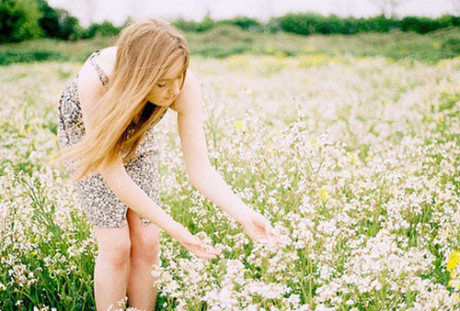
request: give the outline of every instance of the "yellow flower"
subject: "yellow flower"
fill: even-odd
[[[366,157],[365,160],[367,162],[371,161],[373,158],[373,157],[369,155],[369,156]]]
[[[35,256],[37,254],[36,251],[32,251],[31,254],[33,256]]]
[[[225,94],[227,97],[231,97],[235,96],[235,94],[232,90],[225,88],[224,90]]]
[[[323,188],[321,190],[320,188],[320,192],[321,200],[323,201],[327,201],[330,196],[330,194],[328,190]]]
[[[54,153],[51,157],[50,159],[52,163],[53,162],[54,162],[58,155],[58,153]]]
[[[287,56],[288,55],[284,52],[282,51],[278,51],[273,55],[277,58],[282,58]]]
[[[439,116],[441,117],[437,118],[436,122],[439,123],[443,123],[444,121],[444,117],[443,116]]]
[[[449,254],[447,265],[447,270],[454,270],[460,262],[460,252],[455,250]]]
[[[314,138],[310,140],[310,144],[312,148],[312,149],[316,149],[316,146],[317,138]]]
[[[355,158],[354,155],[349,155],[348,157],[350,161],[351,165],[352,164],[355,162]]]
[[[274,47],[271,45],[269,45],[265,47],[265,51],[266,53],[270,53],[270,54],[274,52]]]
[[[245,124],[240,120],[238,120],[234,122],[234,126],[236,130],[240,131],[244,129],[245,128]]]

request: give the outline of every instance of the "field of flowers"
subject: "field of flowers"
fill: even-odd
[[[382,58],[333,57],[318,54],[298,57],[270,56],[233,56],[222,60],[194,57],[190,66],[202,83],[205,130],[211,162],[243,200],[269,218],[283,238],[279,246],[254,244],[243,232],[242,228],[192,187],[186,176],[174,112],[169,112],[157,126],[160,163],[162,202],[174,218],[205,239],[210,239],[223,253],[220,258],[209,261],[195,258],[166,234],[162,235],[161,267],[151,271],[159,277],[158,310],[452,310],[460,308],[460,165],[459,116],[460,88],[460,58],[449,59],[430,65],[408,60],[395,62]],[[97,247],[93,233],[63,169],[55,160],[58,149],[56,134],[57,122],[56,107],[62,87],[77,73],[80,63],[41,63],[0,67],[0,220],[0,310],[95,310],[92,278]]]

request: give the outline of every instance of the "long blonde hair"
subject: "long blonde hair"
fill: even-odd
[[[86,128],[85,134],[78,143],[62,151],[62,158],[70,165],[71,179],[76,181],[109,165],[120,155],[124,163],[132,157],[150,125],[158,120],[168,107],[161,107],[147,101],[146,97],[167,70],[178,61],[183,61],[183,85],[189,61],[188,47],[185,38],[167,22],[156,19],[151,19],[136,22],[122,30],[117,41],[117,52],[112,76],[108,84],[108,89],[98,103],[93,104],[88,114],[89,121],[93,126],[89,132]],[[139,122],[133,122],[140,115]]]

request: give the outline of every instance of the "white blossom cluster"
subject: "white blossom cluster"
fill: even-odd
[[[176,114],[170,111],[157,126],[157,138],[160,148],[161,197],[165,208],[179,222],[193,224],[191,231],[202,239],[210,241],[223,252],[219,258],[209,261],[195,258],[165,233],[161,239],[161,265],[152,267],[152,274],[156,276],[162,310],[452,310],[460,308],[460,275],[446,269],[448,263],[458,271],[460,265],[451,254],[460,248],[459,146],[460,58],[444,60],[432,65],[406,61],[392,62],[383,58],[331,57],[324,55],[285,57],[240,55],[221,60],[192,58],[191,68],[202,84],[204,127],[210,161],[241,199],[270,220],[280,237],[279,243],[254,243],[243,231],[241,226],[196,190],[187,179],[177,129]],[[88,306],[92,292],[92,263],[97,251],[94,237],[61,165],[52,160],[58,149],[55,135],[57,98],[64,85],[79,68],[78,64],[43,63],[0,67],[0,139],[1,143],[0,188],[1,241],[0,246],[0,309],[8,304],[33,306],[38,310],[67,309],[76,304]],[[50,288],[65,288],[64,284],[73,288],[84,288],[77,298],[65,291],[49,292]]]

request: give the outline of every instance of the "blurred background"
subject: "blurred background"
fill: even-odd
[[[116,36],[122,28],[132,20],[147,17],[160,17],[168,20],[185,33],[190,45],[192,54],[208,57],[225,57],[237,54],[266,54],[284,57],[308,54],[371,56],[381,55],[396,60],[404,58],[432,63],[441,59],[456,57],[460,51],[460,0],[355,0],[293,1],[271,0],[199,0],[195,1],[173,0],[140,1],[117,0],[1,0],[0,5],[0,65],[22,62],[43,61],[82,61],[95,49],[114,44]]]
[[[367,17],[382,14],[389,16],[395,15],[401,17],[410,15],[435,17],[445,14],[459,14],[460,0],[440,0],[436,1],[428,0],[324,0],[320,1],[306,0],[196,0],[158,0],[154,1],[144,0],[133,1],[125,0],[83,0],[79,1],[63,0],[50,0],[48,4],[69,10],[73,15],[77,17],[82,25],[88,25],[95,22],[101,22],[107,19],[117,25],[123,24],[127,17],[138,18],[155,16],[170,19],[175,19],[180,17],[197,21],[201,20],[207,15],[216,19],[225,19],[237,16],[244,16],[256,18],[263,21],[291,12],[311,12],[323,15],[335,14],[341,16]]]

